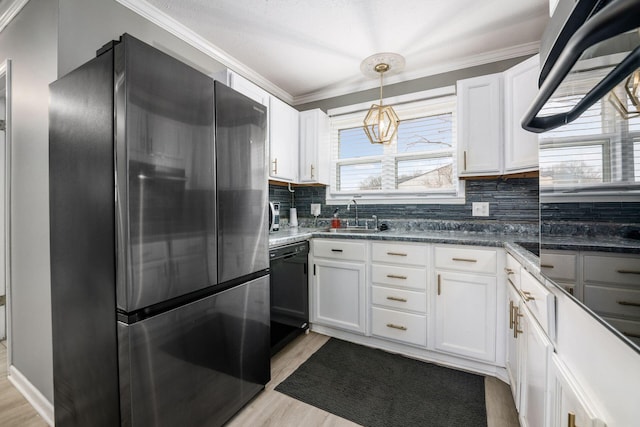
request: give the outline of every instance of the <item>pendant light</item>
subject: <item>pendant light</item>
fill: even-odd
[[[628,119],[640,116],[640,69],[637,69],[628,77],[624,83],[617,86],[609,93],[609,100],[624,119]],[[631,101],[631,106],[630,108],[627,99]]]
[[[404,58],[398,54],[390,53],[380,53],[370,56],[361,63],[361,70],[365,75],[370,76],[377,74],[380,79],[380,102],[371,106],[363,121],[365,133],[372,144],[389,144],[396,134],[398,130],[399,118],[391,106],[384,106],[382,93],[383,87],[383,74],[391,71],[398,72],[404,67]]]

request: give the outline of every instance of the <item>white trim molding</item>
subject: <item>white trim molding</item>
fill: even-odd
[[[13,0],[6,8],[6,10],[0,16],[0,31],[1,33],[4,29],[22,9],[26,5],[29,0]]]
[[[54,409],[53,404],[12,364],[9,369],[8,379],[33,407],[49,426],[54,426]]]
[[[426,77],[434,75],[491,63],[530,55],[536,55],[539,51],[540,43],[537,41],[523,44],[470,56],[465,57],[451,61],[410,73],[405,72],[385,79],[385,86]],[[319,91],[297,96],[293,98],[293,105],[308,103],[380,87],[377,80],[361,81],[348,86],[343,86],[331,88],[325,88]]]
[[[144,0],[116,0],[117,2],[172,34],[178,38],[231,69],[235,72],[248,79],[262,88],[286,102],[293,103],[293,98],[290,94],[268,80],[254,70],[239,61],[222,49],[211,43],[187,27]]]

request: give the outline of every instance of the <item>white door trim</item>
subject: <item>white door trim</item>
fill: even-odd
[[[0,242],[4,245],[5,253],[4,260],[0,260],[0,262],[4,262],[5,268],[6,304],[5,308],[6,316],[6,333],[7,355],[7,364],[9,368],[12,364],[12,334],[11,321],[12,317],[11,304],[11,200],[11,146],[12,128],[11,124],[12,88],[11,65],[11,60],[7,59],[5,62],[0,64],[0,77],[5,79],[6,92],[5,97],[5,118],[6,122],[5,135],[5,144],[4,187],[5,199],[4,203],[5,217],[4,224],[0,224],[4,229],[4,242]]]

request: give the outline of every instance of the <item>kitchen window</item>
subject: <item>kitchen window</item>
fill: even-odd
[[[543,134],[540,141],[540,179],[541,191],[549,193],[562,193],[564,197],[578,196],[580,189],[617,196],[628,195],[635,189],[640,179],[640,119],[621,120],[611,103],[606,98],[596,103],[573,122]],[[571,94],[557,98],[554,105],[546,110],[552,113],[554,108],[563,110],[580,98]]]
[[[327,202],[341,203],[354,197],[361,203],[401,203],[406,200],[412,203],[464,203],[464,195],[457,177],[456,164],[456,96],[444,96],[420,101],[392,104],[401,119],[396,137],[387,145],[371,144],[364,131],[362,121],[366,112],[361,110],[331,117],[331,164],[332,170],[330,190],[327,194]]]

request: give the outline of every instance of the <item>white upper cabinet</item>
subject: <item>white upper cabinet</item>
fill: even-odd
[[[537,93],[537,79],[539,67],[539,59],[537,55],[504,72],[457,81],[458,111],[458,176],[487,176],[511,174],[538,170],[538,135],[523,130],[520,123],[522,117]]]
[[[269,176],[274,179],[291,182],[296,182],[298,174],[298,164],[299,112],[292,107],[275,97],[271,97],[270,102],[270,145],[269,149],[270,161]]]
[[[269,155],[269,178],[289,182],[296,182],[298,178],[299,112],[295,109],[267,92],[255,84],[234,72],[228,69],[215,74],[213,77],[239,92],[259,103],[268,107],[267,124],[267,143]]]
[[[513,173],[529,171],[538,169],[538,134],[524,130],[521,125],[521,120],[538,92],[537,81],[539,73],[539,55],[536,55],[504,72],[505,117],[504,156],[504,173]]]
[[[322,110],[318,109],[299,112],[300,123],[299,168],[298,181],[301,183],[317,183],[329,185],[329,154],[330,150],[329,139],[329,118]]]
[[[458,103],[458,170],[459,176],[497,175],[501,173],[503,128],[502,123],[502,74],[499,73],[458,81],[457,85]]]
[[[227,79],[228,86],[257,102],[267,107],[269,107],[270,94],[255,84],[243,77],[229,70],[227,72]]]

